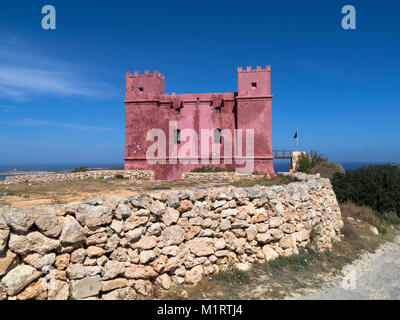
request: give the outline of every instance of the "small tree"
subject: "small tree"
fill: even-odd
[[[310,173],[312,168],[321,163],[327,162],[328,160],[329,159],[323,157],[323,154],[319,154],[315,151],[311,150],[310,151],[309,155],[305,154],[301,154],[298,159],[297,165],[297,171],[305,173]]]

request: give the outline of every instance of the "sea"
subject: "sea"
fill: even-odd
[[[2,173],[11,171],[15,170],[20,171],[47,171],[54,172],[58,171],[69,170],[80,167],[85,166],[89,168],[114,168],[122,169],[124,165],[123,163],[92,163],[84,164],[48,164],[26,165],[0,165],[0,181],[1,180],[10,175],[1,174]],[[354,170],[364,166],[371,165],[386,164],[389,162],[339,162],[345,170]],[[289,165],[290,161],[284,160],[274,160],[274,166],[275,172],[287,172]]]

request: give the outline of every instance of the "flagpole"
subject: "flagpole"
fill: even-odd
[[[296,136],[296,147],[298,153],[298,127],[296,127],[296,131],[297,135]]]

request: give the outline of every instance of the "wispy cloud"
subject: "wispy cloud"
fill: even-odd
[[[86,125],[77,124],[62,122],[47,120],[25,118],[23,119],[19,119],[8,121],[2,122],[2,124],[7,125],[15,126],[32,127],[58,127],[65,128],[77,131],[115,131],[114,129],[105,127]]]
[[[0,40],[0,97],[16,101],[24,101],[36,95],[76,96],[91,97],[103,97],[111,94],[110,86],[97,80],[90,80],[90,74],[85,73],[85,67],[62,60],[49,57],[30,47],[24,44],[7,41]]]

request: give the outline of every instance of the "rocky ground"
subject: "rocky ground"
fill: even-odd
[[[334,278],[326,283],[323,288],[298,297],[298,299],[307,300],[370,300],[374,299],[395,300],[400,300],[400,237],[397,237],[394,242],[388,242],[383,245],[374,253],[365,253],[357,260],[343,268],[343,275]]]

